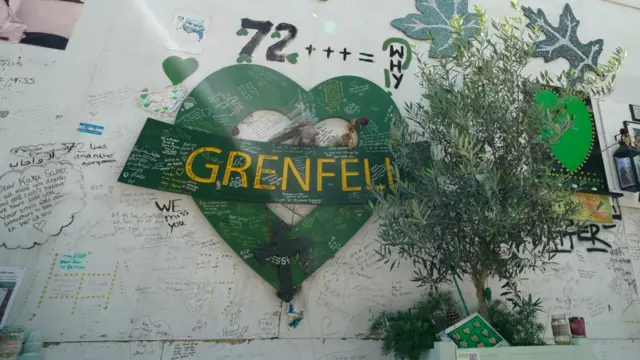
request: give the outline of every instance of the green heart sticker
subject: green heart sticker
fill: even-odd
[[[286,58],[287,61],[292,64],[296,64],[298,61],[298,53],[294,53],[287,55]]]
[[[258,110],[270,110],[284,114],[293,122],[308,120],[313,123],[330,118],[340,118],[348,121],[354,118],[367,117],[370,125],[358,129],[358,148],[384,146],[393,119],[400,116],[399,110],[387,92],[371,81],[355,76],[341,76],[324,81],[308,91],[286,76],[274,70],[258,65],[243,64],[226,67],[210,75],[197,85],[188,96],[195,104],[188,108],[183,105],[176,118],[174,126],[228,136],[241,120]],[[252,255],[259,243],[270,242],[269,234],[273,224],[280,219],[265,204],[212,200],[193,196],[195,202],[207,220],[231,248],[253,269],[275,288],[279,288],[279,267],[272,263],[258,262]],[[288,242],[300,235],[312,243],[307,256],[291,258],[293,286],[297,286],[328,260],[359,231],[372,215],[372,211],[368,205],[326,206],[320,205],[292,227],[287,236]],[[211,114],[205,117],[193,115],[202,113]]]
[[[236,60],[236,63],[240,64],[245,63],[252,63],[252,59],[251,56],[245,54],[240,54]]]
[[[594,133],[592,127],[591,117],[585,104],[577,96],[569,96],[562,99],[559,99],[557,94],[550,90],[545,89],[536,92],[536,101],[544,110],[563,109],[555,121],[561,122],[570,116],[572,120],[572,127],[565,132],[559,140],[551,146],[551,152],[560,164],[570,172],[572,173],[580,169],[591,153]]]
[[[165,74],[169,78],[173,85],[177,85],[181,83],[198,69],[198,62],[193,58],[183,59],[179,57],[175,56],[170,56],[163,61],[162,66]]]

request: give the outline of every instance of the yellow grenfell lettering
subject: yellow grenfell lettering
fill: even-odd
[[[205,164],[206,168],[212,169],[211,173],[209,178],[206,178],[198,176],[193,172],[193,162],[198,155],[204,152],[213,152],[218,154],[222,154],[222,150],[214,147],[204,147],[194,150],[188,157],[185,166],[186,173],[190,179],[199,183],[212,183],[216,181],[217,175],[219,169],[219,165],[209,164]]]
[[[229,184],[231,172],[236,172],[240,174],[241,178],[241,187],[248,187],[247,180],[246,170],[250,167],[251,163],[251,158],[247,153],[238,151],[230,151],[229,156],[223,180],[223,185],[227,185]],[[234,160],[237,155],[245,159],[245,165],[238,167],[233,166]]]
[[[396,186],[393,179],[393,175],[392,170],[391,161],[390,157],[385,157],[385,165],[388,182],[390,187],[393,188]]]
[[[323,177],[335,177],[335,173],[331,172],[324,172],[323,169],[323,164],[326,163],[335,163],[336,159],[319,158],[318,160],[317,181],[317,186],[318,192],[322,192],[323,190],[323,185],[322,181]]]
[[[287,190],[289,168],[301,186],[304,191],[310,191],[310,158],[305,158],[305,176],[303,181],[299,171],[295,166],[295,165],[290,157],[285,157],[284,160],[283,173],[282,186],[282,190],[285,191]]]
[[[358,163],[360,159],[342,159],[341,162],[342,185],[342,191],[360,191],[362,186],[348,186],[348,176],[358,176],[360,172],[348,172],[346,168],[346,163]]]
[[[254,183],[254,188],[259,189],[271,190],[275,190],[275,185],[265,185],[261,184],[261,176],[264,172],[264,174],[274,174],[277,172],[272,169],[263,169],[263,164],[264,160],[277,160],[279,156],[267,155],[259,155],[258,157],[256,173]]]
[[[371,176],[369,164],[369,161],[366,157],[364,160],[365,177],[367,188],[368,190],[372,190],[371,181]]]

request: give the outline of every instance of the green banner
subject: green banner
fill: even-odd
[[[237,139],[181,128],[149,118],[141,132],[119,178],[120,182],[153,189],[192,195],[202,198],[248,202],[322,204],[329,205],[366,203],[372,195],[371,189],[394,186],[391,169],[391,159],[381,146],[360,146],[353,150],[342,147],[304,147]]]

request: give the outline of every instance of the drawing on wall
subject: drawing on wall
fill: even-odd
[[[164,73],[173,84],[157,92],[151,92],[146,87],[138,96],[138,104],[142,109],[155,115],[173,117],[188,94],[188,89],[181,83],[198,70],[198,62],[193,58],[184,59],[176,56],[170,56],[163,61],[162,65]]]
[[[330,46],[326,46],[328,47],[320,50],[325,53],[326,59],[331,59],[333,53],[337,53],[338,57],[339,58],[346,62],[352,54],[356,56],[354,52],[350,51],[345,47],[341,49],[334,49]],[[357,57],[358,61],[362,62],[371,63],[375,62],[374,58],[374,54],[366,52],[358,52]],[[312,53],[318,49],[311,44],[305,47],[310,58]]]
[[[286,23],[280,23],[275,27],[275,31],[271,34],[273,27],[273,23],[269,21],[258,21],[246,18],[241,18],[241,27],[236,33],[237,36],[249,36],[249,30],[256,30],[255,34],[251,37],[245,46],[240,51],[236,63],[252,63],[253,56],[254,52],[264,39],[270,32],[272,39],[281,39],[267,48],[266,53],[266,58],[268,61],[281,62],[287,62],[292,64],[296,64],[298,60],[298,52],[286,53],[282,51],[296,38],[298,30],[296,26]],[[283,38],[282,32],[286,33]]]
[[[295,123],[305,120],[313,124],[325,119],[336,118],[342,119],[367,118],[369,125],[357,128],[357,143],[353,151],[386,152],[385,140],[389,133],[391,124],[400,114],[398,108],[385,90],[368,80],[353,76],[341,76],[324,81],[310,90],[306,90],[283,74],[262,66],[242,64],[227,67],[213,73],[198,84],[178,113],[173,131],[170,124],[150,120],[155,127],[164,126],[163,130],[152,130],[148,133],[156,137],[163,133],[163,141],[149,141],[150,147],[140,140],[149,135],[141,134],[118,181],[171,191],[187,190],[197,183],[182,178],[186,169],[176,169],[174,164],[186,164],[187,157],[197,149],[197,142],[192,141],[195,132],[222,135],[247,147],[253,142],[246,140],[231,139],[232,131],[241,121],[254,112],[267,109],[279,112]],[[309,246],[298,246],[275,256],[259,256],[263,261],[259,261],[253,253],[264,246],[278,245],[278,253],[282,250],[274,235],[274,230],[283,220],[262,203],[223,201],[194,196],[194,200],[205,217],[227,243],[250,267],[281,292],[281,298],[288,299],[305,279],[334,255],[365,223],[373,213],[367,205],[317,206],[301,221],[290,227],[279,239],[287,246],[294,246],[299,236],[309,242]],[[248,186],[247,171],[252,171],[246,157],[233,153],[235,170],[229,172],[226,186],[241,189]],[[292,181],[302,184],[313,180],[304,159],[306,151],[321,149],[300,147],[300,155],[291,160]],[[209,168],[212,184],[216,184],[215,150],[201,155],[200,166]],[[304,202],[307,195],[296,191],[289,196],[274,197],[268,202],[295,203]],[[370,169],[373,184],[377,184],[388,176],[384,162]],[[166,166],[177,171],[162,171],[159,176],[143,179],[145,172]],[[326,174],[333,185],[341,178],[337,169]],[[168,145],[176,155],[159,161]],[[286,183],[281,176],[270,180],[264,186]],[[324,148],[338,151],[349,152],[348,148]],[[258,165],[264,171],[270,170],[271,165]],[[259,148],[256,144],[253,149],[259,153]],[[288,283],[294,291],[287,291]],[[228,171],[220,170],[220,176]]]
[[[84,3],[55,0],[50,1],[32,0],[22,0],[18,2],[5,0],[0,0],[0,41],[6,41],[15,43],[26,44],[61,50],[65,50],[72,34],[76,23],[82,11]]]
[[[479,18],[478,14],[468,12],[468,0],[449,1],[431,0],[416,0],[416,6],[420,13],[418,14],[409,14],[403,18],[399,18],[392,21],[391,25],[402,32],[409,37],[418,40],[431,40],[431,46],[429,52],[429,57],[435,58],[440,57],[448,57],[452,56],[454,52],[453,41],[453,30],[450,24],[454,17],[459,16],[464,16],[463,23],[465,37],[469,37],[473,36],[478,26],[477,22]]]
[[[85,195],[83,174],[69,162],[56,162],[52,161],[44,165],[34,165],[28,166],[21,170],[12,170],[0,176],[0,220],[2,224],[0,228],[0,245],[10,249],[22,248],[27,249],[46,242],[49,238],[59,235],[65,227],[69,226],[74,220],[76,214],[83,210],[85,205],[84,199]]]
[[[577,33],[580,22],[575,16],[570,5],[566,3],[559,18],[557,27],[551,24],[543,10],[539,8],[536,13],[531,7],[522,7],[524,16],[530,20],[526,27],[532,28],[535,26],[539,26],[545,38],[536,42],[536,47],[533,53],[533,57],[542,57],[546,63],[562,58],[568,61],[570,68],[575,70],[576,76],[579,79],[583,78],[585,73],[594,70],[597,66],[599,57],[604,47],[604,43],[603,39],[594,40],[584,44],[578,39]]]
[[[574,179],[579,180],[588,186],[590,190],[609,191],[604,168],[604,164],[600,147],[597,137],[597,129],[591,108],[591,102],[589,98],[583,101],[574,96],[559,99],[557,94],[553,90],[543,89],[536,93],[536,102],[546,109],[554,109],[559,105],[564,111],[558,115],[558,122],[571,115],[573,122],[572,128],[565,132],[561,138],[551,147],[551,151],[556,160],[553,170],[557,172],[564,172]]]
[[[409,44],[405,39],[399,38],[390,38],[385,40],[382,46],[382,50],[385,51],[389,50],[389,56],[390,60],[389,64],[389,68],[384,70],[385,86],[387,88],[391,88],[392,84],[394,91],[398,89],[404,77],[404,71],[407,70],[411,63],[412,59],[412,50]],[[393,79],[393,85],[392,82],[392,77]]]
[[[572,196],[580,205],[581,212],[575,218],[575,220],[599,223],[613,223],[613,216],[611,202],[609,196],[603,195],[584,193],[576,193]]]
[[[186,52],[197,54],[203,53],[204,47],[204,40],[209,29],[210,17],[206,15],[182,11],[177,11],[174,15],[170,35],[167,39],[168,43],[167,47],[170,50]]]

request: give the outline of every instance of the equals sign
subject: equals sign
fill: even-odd
[[[96,135],[102,135],[104,128],[103,126],[95,125],[81,122],[80,124],[79,122],[79,128],[78,126],[77,131],[91,134]]]
[[[360,61],[367,62],[371,63],[375,61],[372,59],[374,55],[373,54],[365,53],[359,53],[360,58],[359,59]]]

